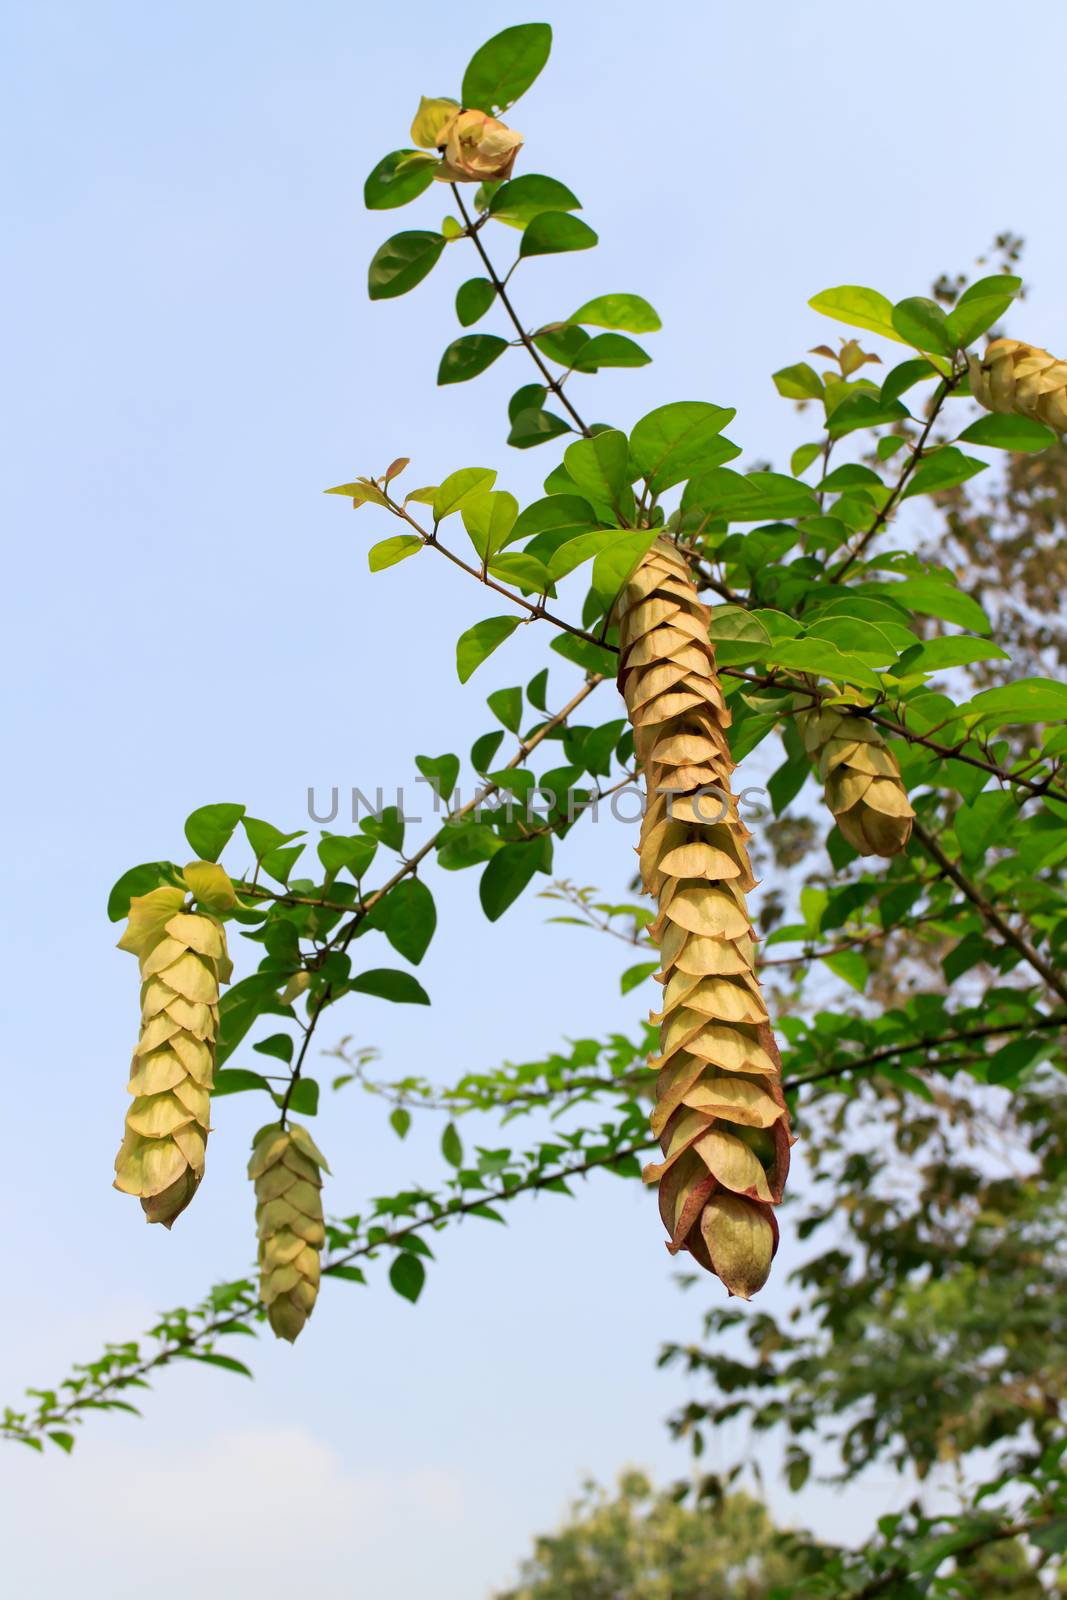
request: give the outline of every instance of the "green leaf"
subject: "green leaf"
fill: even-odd
[[[954,347],[953,342],[946,329],[945,311],[934,300],[924,297],[911,297],[898,302],[892,311],[892,324],[898,336],[905,342],[920,350],[931,351],[943,355],[950,355]]]
[[[881,681],[876,673],[865,663],[854,656],[843,653],[829,640],[807,638],[776,641],[766,655],[767,664],[785,666],[827,677],[836,682],[848,682],[876,688],[881,687]]]
[[[1003,842],[1008,828],[1018,811],[1012,794],[994,790],[977,795],[970,803],[960,807],[953,821],[953,828],[966,860],[972,863],[979,862],[990,845]]]
[[[851,326],[875,332],[898,342],[905,342],[895,328],[892,319],[893,307],[890,301],[876,290],[858,286],[845,285],[825,290],[813,297],[808,303],[811,308],[833,319]]]
[[[587,640],[581,639],[569,634],[561,634],[552,640],[550,648],[565,659],[590,672],[598,673],[608,678],[613,678],[617,670],[618,660],[617,655]]]
[[[633,512],[633,499],[628,468],[628,453],[626,436],[618,430],[608,429],[589,438],[577,441],[568,447],[564,455],[564,465],[579,492],[616,509],[623,521]]]
[[[517,734],[520,728],[522,715],[523,699],[521,688],[514,687],[496,690],[486,698],[489,708],[502,724],[510,731]]]
[[[461,508],[468,498],[476,494],[487,492],[495,482],[497,474],[495,470],[480,468],[459,469],[449,475],[433,494],[432,505],[434,520],[438,522]]]
[[[833,470],[816,486],[818,493],[839,493],[845,490],[859,486],[882,490],[885,486],[881,478],[872,469],[857,463],[847,463]]]
[[[519,624],[519,618],[512,616],[499,616],[485,619],[466,631],[457,642],[457,672],[461,682],[466,682],[477,668],[491,654],[513,633]]]
[[[941,376],[928,360],[921,357],[908,359],[900,363],[891,370],[883,382],[879,394],[880,401],[884,404],[889,404],[899,399],[901,395],[918,382]]]
[[[403,1139],[409,1130],[411,1122],[411,1113],[402,1107],[397,1107],[390,1113],[389,1122],[399,1138]]]
[[[414,554],[423,547],[423,540],[414,534],[406,534],[390,537],[372,546],[368,553],[368,565],[371,572],[383,570]]]
[[[376,842],[362,835],[344,837],[325,833],[316,847],[319,858],[326,870],[333,874],[346,870],[357,880],[366,872],[376,852]]]
[[[724,442],[717,437],[737,413],[732,409],[719,407],[702,401],[672,403],[656,408],[637,423],[630,436],[630,453],[635,476],[646,477],[653,492],[658,494],[698,472],[707,464],[706,454],[709,449],[717,451]],[[724,458],[717,453],[715,464]],[[733,455],[741,453],[731,446]]]
[[[397,297],[410,291],[428,275],[438,260],[446,242],[442,234],[425,231],[412,231],[399,234],[386,241],[376,253],[369,267],[368,282],[369,297],[374,300]]]
[[[848,393],[832,411],[827,419],[827,431],[831,439],[835,440],[857,429],[874,427],[894,422],[908,416],[907,409],[898,401],[883,400],[868,390],[854,389]]]
[[[229,1371],[233,1371],[252,1378],[253,1374],[249,1368],[244,1363],[233,1357],[212,1351],[202,1352],[180,1352],[189,1358],[205,1364],[210,1364]]]
[[[799,363],[776,371],[772,376],[779,394],[786,398],[797,399],[822,399],[824,392],[824,385],[822,380],[808,363]]]
[[[513,394],[508,403],[508,420],[513,423],[521,413],[530,410],[537,411],[543,407],[548,391],[544,385],[536,384],[529,384],[523,386]]]
[[[529,173],[501,184],[490,200],[489,213],[496,220],[524,227],[537,215],[544,211],[565,212],[581,208],[579,200],[565,185],[551,177]]]
[[[241,1041],[257,1018],[262,1015],[278,1015],[293,1017],[292,1007],[280,1001],[277,992],[285,976],[277,972],[253,973],[224,991],[219,1004],[220,1018],[220,1030],[216,1058],[217,1066],[221,1066]]]
[[[595,556],[592,572],[592,587],[607,611],[622,587],[659,535],[660,530],[656,527],[627,533],[617,533],[606,547]]]
[[[550,211],[538,213],[529,223],[523,234],[519,253],[521,258],[586,249],[597,245],[598,235],[584,221],[566,212]]]
[[[982,416],[968,426],[958,437],[962,442],[1017,451],[1038,451],[1056,443],[1058,435],[1051,429],[1033,418],[1012,414],[988,414]]]
[[[869,975],[867,963],[861,955],[853,951],[842,951],[822,958],[824,965],[831,971],[860,993],[864,992]]]
[[[419,755],[414,758],[420,773],[432,783],[443,801],[447,804],[454,790],[460,769],[460,762],[458,757],[450,752],[435,758]]]
[[[1046,678],[1025,678],[1013,683],[979,693],[961,710],[979,715],[985,720],[994,720],[999,725],[1067,721],[1067,685]]]
[[[554,549],[569,539],[591,531],[599,525],[590,505],[586,500],[575,495],[560,494],[547,496],[532,503],[520,513],[512,529],[511,538],[512,544],[528,537],[545,535],[554,540]],[[535,554],[542,554],[543,547],[530,546]]]
[[[212,1087],[212,1098],[253,1090],[261,1090],[272,1093],[272,1086],[268,1080],[260,1074],[247,1069],[219,1069],[215,1075]]]
[[[320,1086],[315,1079],[301,1076],[295,1083],[289,1098],[289,1110],[300,1115],[315,1116],[318,1112]]]
[[[150,893],[153,889],[169,884],[177,884],[179,869],[171,862],[156,862],[142,864],[130,869],[119,878],[110,891],[107,908],[108,918],[114,922],[128,917],[132,897]]]
[[[216,862],[245,813],[245,805],[217,803],[201,807],[190,814],[185,823],[185,835],[191,847],[199,859]]]
[[[412,974],[394,969],[371,969],[347,981],[346,989],[370,995],[396,1003],[430,1005],[429,996]]]
[[[648,978],[658,969],[659,963],[654,961],[634,965],[624,971],[620,977],[620,990],[622,994],[628,993]]]
[[[488,334],[464,335],[451,343],[442,355],[436,382],[441,386],[470,380],[488,368],[508,347],[508,341],[500,336]]]
[[[946,326],[950,337],[957,346],[965,347],[994,324],[1010,306],[1022,286],[1022,279],[1008,274],[997,274],[980,279],[963,292],[955,308],[946,317]]]
[[[540,840],[525,840],[506,844],[494,855],[485,868],[479,884],[479,896],[483,911],[490,921],[496,921],[523,891],[544,859]]]
[[[477,738],[471,748],[470,754],[471,764],[477,772],[483,774],[487,772],[498,749],[503,740],[503,730],[494,730]]]
[[[287,1064],[291,1063],[294,1046],[292,1037],[288,1034],[279,1033],[271,1036],[254,1044],[253,1049],[260,1053],[282,1061]]]
[[[853,592],[895,602],[922,615],[934,616],[975,632],[990,633],[990,622],[977,602],[949,582],[929,576],[908,578],[890,583],[866,583],[855,586]]]
[[[939,492],[963,483],[987,468],[987,463],[966,455],[951,445],[945,445],[922,459],[912,475],[902,495],[903,499],[922,494]]]
[[[323,493],[340,495],[352,498],[356,506],[366,503],[370,503],[385,507],[389,504],[387,497],[377,485],[364,477],[355,481],[326,489]]]
[[[527,449],[546,442],[572,430],[571,425],[558,415],[539,408],[530,408],[517,413],[513,420],[506,442],[517,449]]]
[[[728,605],[714,609],[709,624],[709,638],[715,643],[717,659],[721,665],[744,665],[763,658],[771,642],[771,636],[761,620],[743,607]]]
[[[698,508],[706,517],[740,521],[768,521],[818,514],[819,502],[810,487],[785,474],[758,472],[743,475],[724,467],[718,467],[690,480],[682,499],[682,511]]]
[[[551,27],[545,23],[528,23],[510,27],[497,34],[475,52],[464,73],[461,94],[464,108],[480,110],[494,115],[507,109],[532,85],[548,60],[552,39]]]
[[[550,592],[552,588],[552,579],[547,567],[536,556],[523,552],[507,551],[490,561],[489,568],[491,575],[532,592]]]
[[[432,939],[436,926],[436,910],[431,892],[419,878],[407,878],[392,888],[372,914],[376,925],[382,926],[387,938],[400,955],[416,965],[420,963]]]
[[[418,107],[410,129],[410,136],[414,144],[426,150],[436,149],[441,131],[454,114],[460,110],[458,102],[451,97],[433,97],[421,96]]]
[[[790,461],[790,471],[794,477],[800,477],[808,468],[823,452],[823,445],[818,442],[811,442],[800,446],[792,454]]]
[[[303,830],[287,834],[283,833],[273,825],[263,820],[245,815],[242,819],[245,834],[258,862],[262,861],[269,852],[303,836]]]
[[[934,638],[910,647],[901,655],[895,671],[897,678],[916,672],[934,672],[989,659],[1009,659],[1007,652],[991,642],[966,635],[953,635]]]
[[[389,209],[404,205],[416,198],[431,184],[434,172],[439,163],[436,157],[425,151],[404,149],[392,152],[383,158],[366,179],[364,187],[364,202],[368,209]]]
[[[392,1262],[389,1269],[389,1278],[392,1288],[400,1295],[412,1303],[417,1302],[425,1281],[425,1269],[421,1260],[416,1255],[401,1249]]]
[[[534,708],[543,712],[547,710],[547,690],[548,668],[542,668],[530,681],[526,687],[526,698]]]
[[[618,333],[604,333],[588,340],[573,360],[574,370],[587,373],[593,372],[605,367],[639,367],[649,363],[652,359],[636,342]]]
[[[361,820],[360,827],[364,833],[398,853],[403,848],[405,821],[399,806],[383,806],[378,812]]]
[[[463,1165],[463,1147],[462,1142],[454,1123],[450,1121],[443,1131],[441,1139],[441,1148],[442,1154],[447,1162],[457,1169]]]
[[[489,309],[495,298],[495,288],[489,279],[477,277],[464,282],[457,291],[455,303],[457,318],[463,327],[469,326],[478,321]]]
[[[493,490],[467,496],[461,508],[462,520],[478,555],[484,560],[490,558],[508,542],[518,514],[518,502],[509,492]]]
[[[597,297],[585,303],[567,319],[569,323],[594,326],[634,333],[646,333],[658,331],[662,326],[659,316],[648,302],[640,296],[629,294],[609,294]]]
[[[263,855],[260,865],[273,878],[284,885],[288,884],[292,869],[305,847],[303,844],[287,848],[279,846]]]

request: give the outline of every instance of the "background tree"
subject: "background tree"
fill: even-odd
[[[614,1496],[589,1482],[558,1533],[537,1538],[532,1556],[523,1563],[518,1586],[500,1594],[498,1600],[635,1600],[762,1600],[774,1587],[793,1584],[803,1573],[804,1563],[774,1528],[762,1503],[742,1491],[728,1495],[713,1507],[693,1508],[669,1493],[657,1492],[643,1473],[631,1470],[620,1475]]]

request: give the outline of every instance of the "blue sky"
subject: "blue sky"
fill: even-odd
[[[362,211],[362,177],[385,151],[403,143],[418,94],[455,93],[464,61],[486,34],[528,14],[414,0],[401,11],[325,0],[163,4],[9,0],[2,28],[5,260],[9,563],[5,904],[8,1310],[2,1398],[44,1381],[245,1266],[253,1250],[245,1155],[258,1110],[249,1096],[219,1102],[204,1191],[168,1237],[109,1188],[136,1014],[134,973],[103,913],[108,886],[128,864],[182,853],[181,821],[196,804],[232,798],[287,829],[302,825],[307,787],[410,783],[414,752],[463,751],[490,723],[485,694],[531,676],[549,642],[524,629],[464,688],[452,670],[455,637],[490,609],[477,587],[429,556],[371,578],[365,546],[392,531],[320,490],[404,453],[421,483],[474,463],[499,468],[501,485],[529,499],[556,453],[506,450],[502,404],[527,374],[515,352],[470,388],[435,389],[438,355],[456,332],[451,296],[476,265],[451,253],[413,296],[374,307],[365,298],[365,263],[388,231],[440,222],[439,193],[393,216]],[[2,1454],[8,1571],[35,1597],[140,1595],[145,1562],[160,1563],[154,1597],[282,1596],[310,1576],[323,1600],[365,1591],[460,1600],[505,1582],[535,1532],[552,1524],[587,1471],[607,1478],[629,1461],[673,1477],[687,1466],[662,1424],[683,1390],[653,1364],[661,1338],[695,1336],[703,1300],[677,1294],[652,1206],[636,1185],[600,1180],[574,1204],[552,1197],[517,1206],[507,1230],[473,1225],[441,1239],[425,1296],[414,1310],[385,1287],[330,1286],[296,1349],[260,1344],[254,1383],[197,1368],[164,1376],[143,1421],[97,1419],[70,1461]],[[574,187],[603,242],[596,252],[525,266],[513,281],[523,316],[534,325],[609,289],[645,293],[665,321],[642,372],[585,380],[578,399],[624,427],[669,398],[704,398],[739,408],[731,434],[750,456],[782,463],[807,430],[767,377],[834,331],[805,304],[834,282],[870,283],[896,299],[972,262],[1002,227],[1024,233],[1031,294],[1014,330],[1058,352],[1067,349],[1057,101],[1039,70],[1067,46],[1067,15],[1054,0],[1004,8],[981,0],[924,12],[837,4],[553,4],[538,8],[557,30],[553,62],[512,118],[527,138],[519,170],[551,172]],[[561,1039],[629,1026],[647,999],[617,996],[624,947],[544,922],[551,908],[529,894],[494,928],[477,911],[474,875],[435,875],[442,927],[420,972],[432,1010],[355,1003],[332,1026],[382,1050],[386,1072],[453,1080],[469,1069],[542,1056]],[[332,1161],[334,1210],[443,1170],[432,1121],[398,1145],[378,1104],[347,1090],[315,1126]],[[817,1488],[795,1502],[771,1483],[778,1511],[842,1534],[899,1501],[910,1487],[877,1475],[842,1504]],[[609,823],[571,836],[559,870],[617,894],[631,871],[626,830]],[[576,681],[562,664],[550,677],[555,705]]]

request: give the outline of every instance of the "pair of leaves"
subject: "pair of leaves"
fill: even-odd
[[[853,285],[844,285],[823,291],[808,302],[813,309],[836,320],[945,357],[966,346],[1003,316],[1021,287],[1021,280],[1005,273],[983,278],[965,290],[953,310],[946,314],[936,302],[922,297],[912,297],[894,304],[874,289]]]

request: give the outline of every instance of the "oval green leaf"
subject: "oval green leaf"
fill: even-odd
[[[463,106],[495,115],[509,108],[534,83],[547,61],[551,50],[552,30],[547,23],[534,22],[510,27],[495,35],[476,51],[464,73],[461,92]]]
[[[443,234],[426,231],[412,231],[395,235],[380,246],[368,269],[368,296],[373,300],[397,297],[411,290],[427,276],[438,260],[446,242]]]

